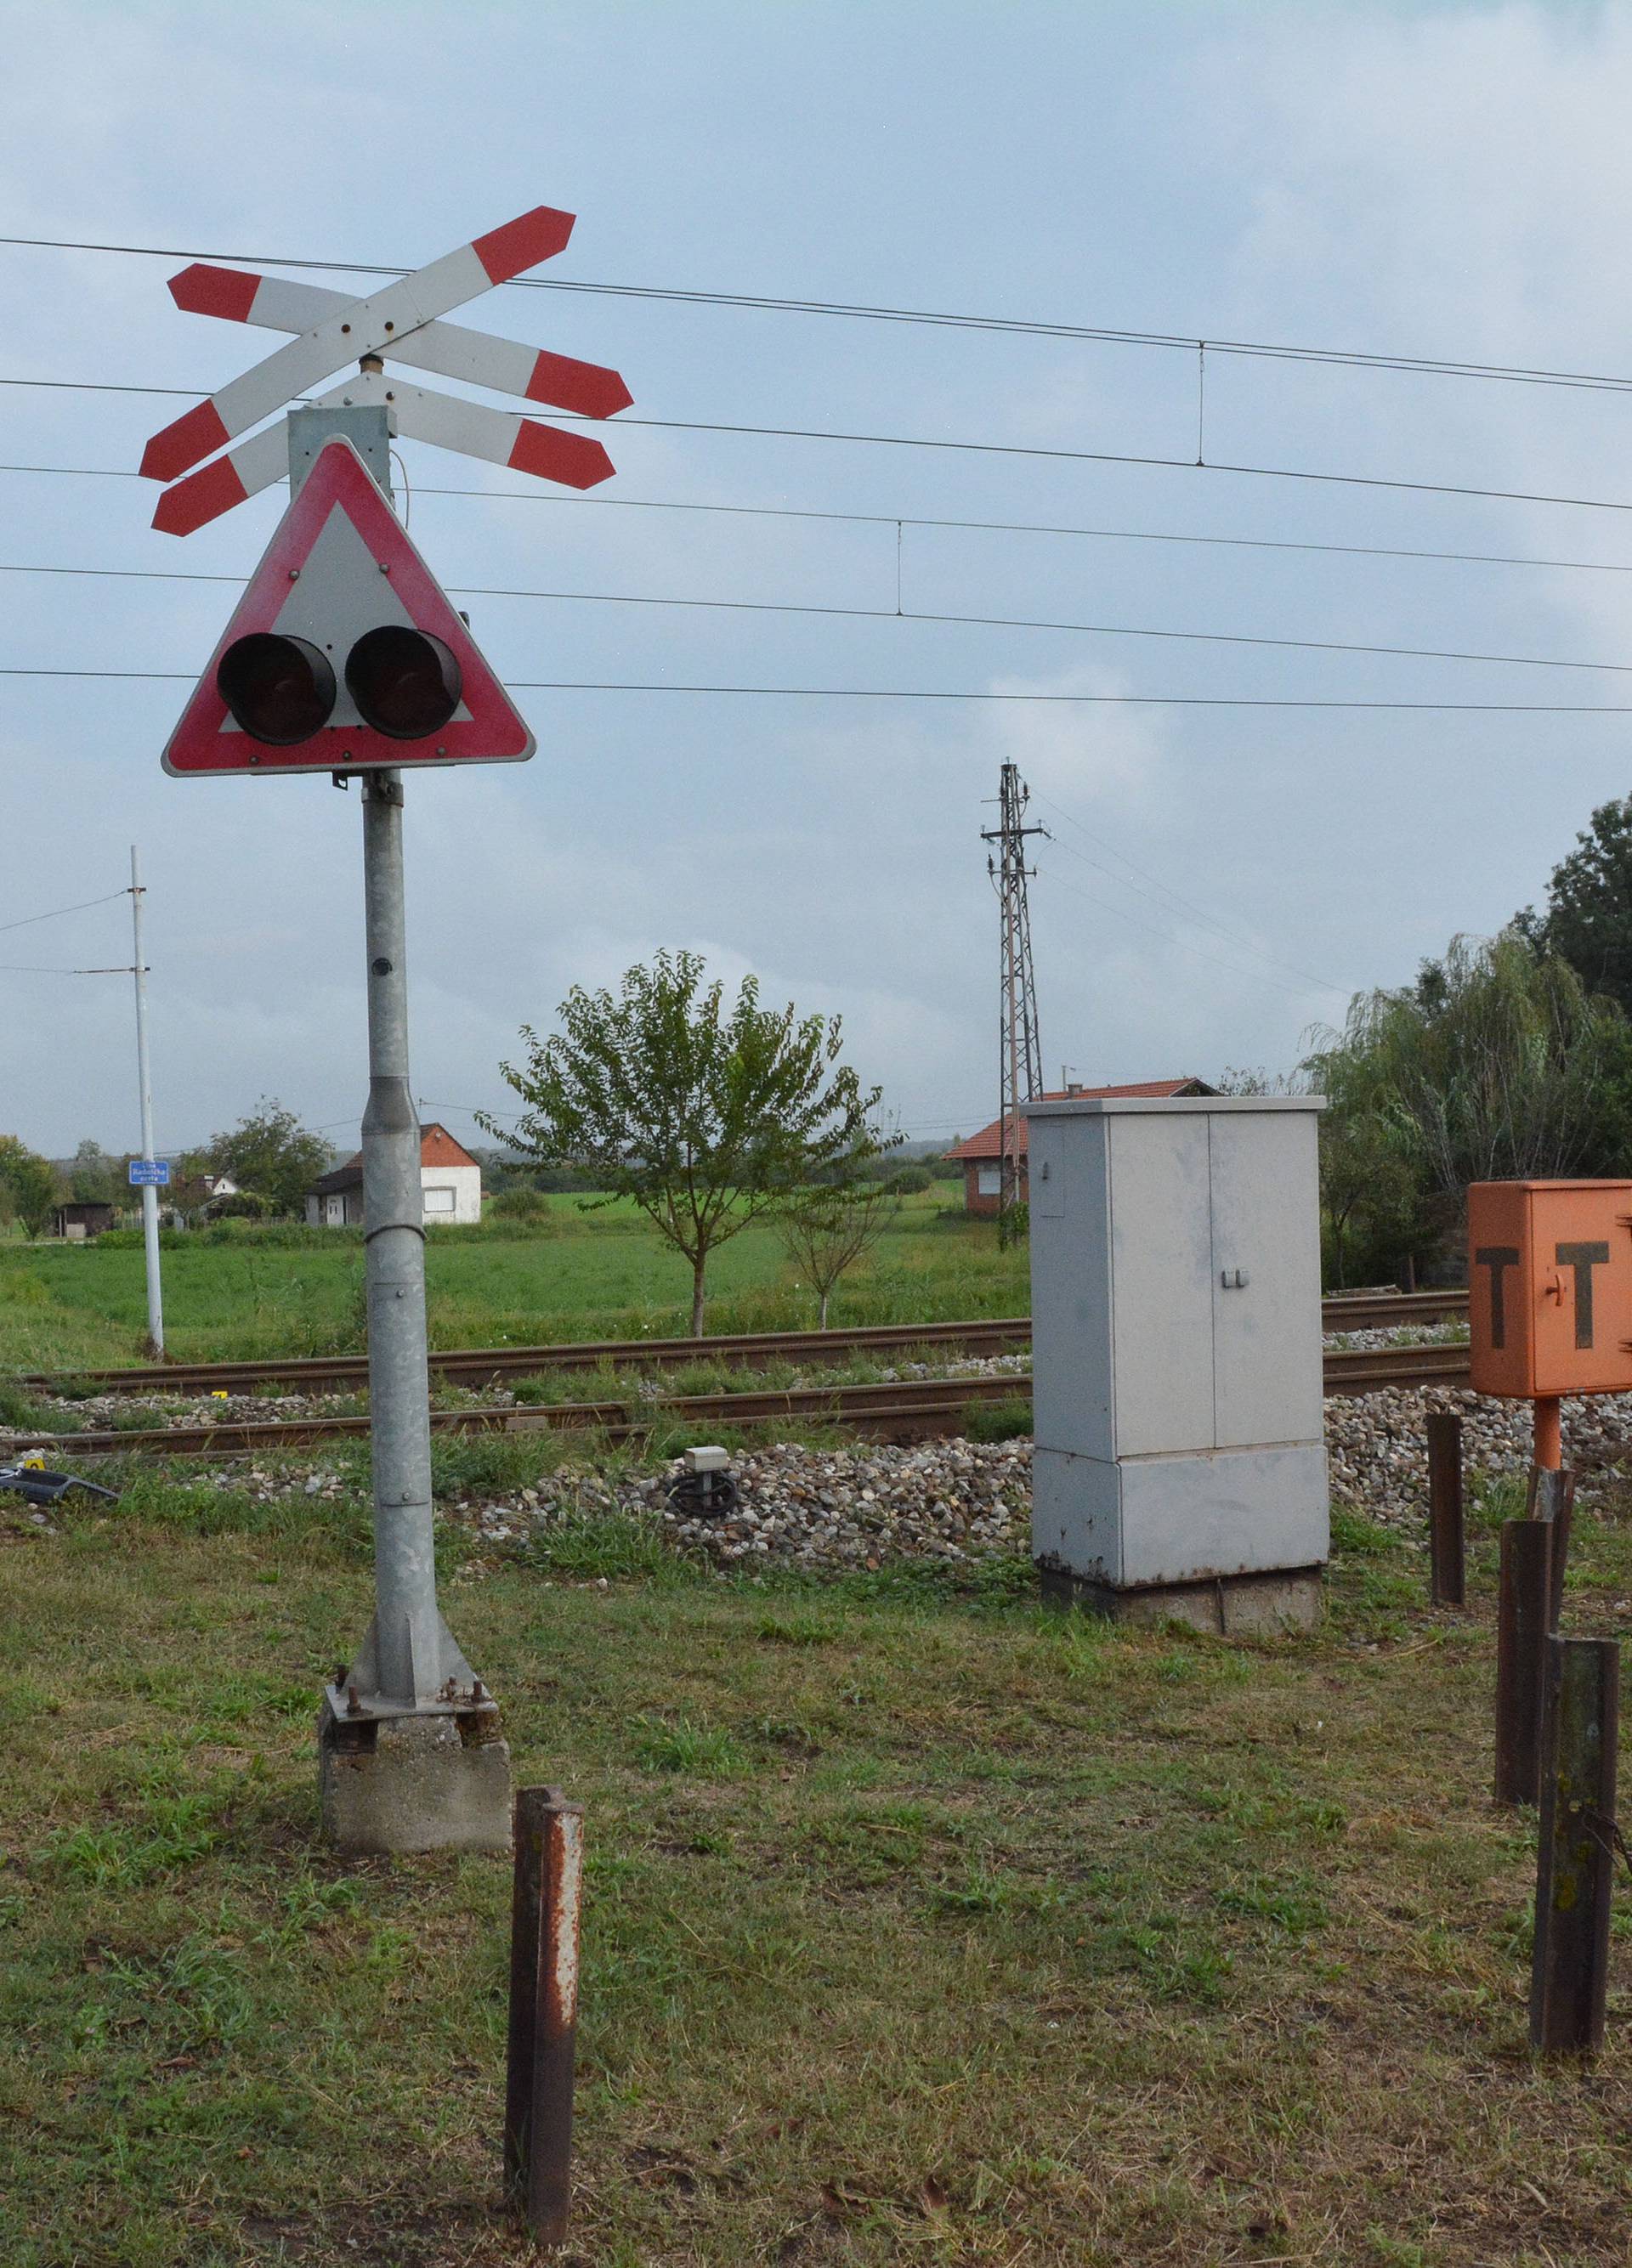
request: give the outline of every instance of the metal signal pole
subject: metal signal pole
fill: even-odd
[[[1048,836],[1046,828],[1023,823],[1030,793],[1013,762],[1005,762],[1001,770],[999,828],[982,831],[982,839],[998,847],[988,854],[988,871],[999,897],[1001,938],[999,1241],[1010,1242],[1021,1196],[1020,1105],[1042,1093],[1041,1056],[1027,898],[1028,869],[1023,843],[1029,836]]]
[[[151,1167],[154,1162],[151,1088],[146,1019],[146,968],[144,957],[143,912],[144,888],[140,880],[137,847],[132,844],[130,853],[134,976],[142,1150],[143,1160]],[[153,1355],[163,1357],[164,1339],[157,1188],[150,1182],[144,1182],[142,1197],[149,1339]]]
[[[358,1654],[329,1688],[322,1793],[326,1822],[335,1840],[355,1851],[502,1845],[509,1841],[508,1749],[498,1737],[498,1710],[443,1619],[436,1595],[421,1137],[410,1079],[402,772],[382,768],[361,775],[369,1082],[362,1132],[365,1257],[375,1577],[375,1614]],[[299,409],[288,415],[291,490],[296,494],[325,442],[339,432],[350,440],[390,500],[388,416],[383,409],[350,406]],[[373,1738],[372,1776],[348,1768],[351,1740]]]

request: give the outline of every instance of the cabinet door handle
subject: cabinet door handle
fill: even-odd
[[[1245,1271],[1238,1268],[1232,1270],[1228,1268],[1221,1270],[1221,1288],[1227,1290],[1233,1288],[1246,1288],[1250,1279]]]

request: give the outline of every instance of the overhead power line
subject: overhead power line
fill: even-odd
[[[0,932],[7,932],[100,906],[129,895],[129,888],[124,888],[93,900],[0,924]]]
[[[1429,649],[1370,642],[1302,638],[1286,636],[961,614],[901,608],[884,608],[455,585],[446,586],[454,595],[549,602],[645,607],[996,629],[1216,644],[1542,668],[1632,674],[1632,663],[1451,649]],[[0,573],[240,584],[240,577],[193,571],[124,569],[0,563]]]
[[[664,419],[619,415],[617,427],[776,438],[1052,461],[1123,465],[1391,490],[1398,492],[1520,502],[1621,512],[1632,512],[1632,501],[1281,467],[1197,457],[1186,457],[831,429],[792,428],[738,422]],[[183,389],[129,386],[109,388],[101,382],[50,380],[0,376],[3,386],[175,395]],[[590,423],[570,413],[551,411],[552,419],[559,423]],[[201,391],[186,397],[204,400]]]
[[[1036,872],[1051,887],[1064,889],[1118,926],[1132,925],[1217,965],[1220,949],[1216,945],[1200,946],[1182,937],[1175,929],[1160,925],[1119,908],[1108,907],[1099,899],[1067,881],[1052,867],[1039,865]],[[1301,991],[1266,968],[1252,968],[1237,959],[1233,965],[1238,973],[1274,987],[1293,998],[1302,997]],[[1345,990],[1311,979],[1318,990],[1337,994]]]
[[[1506,714],[1550,716],[1623,716],[1632,714],[1632,703],[1566,703],[1163,694],[1050,693],[997,690],[604,681],[530,681],[506,678],[511,689],[680,696],[838,699],[1088,707],[1115,706],[1458,714]],[[195,683],[197,672],[103,668],[60,668],[0,665],[0,676],[76,681],[85,680]]]
[[[1632,563],[1554,558],[1544,556],[1473,553],[1447,549],[1121,528],[882,512],[863,512],[822,509],[559,493],[540,487],[521,491],[415,484],[414,494],[489,502],[567,506],[599,510],[660,512],[821,522],[904,529],[1016,534],[1040,536],[1239,549],[1632,575]],[[0,464],[0,475],[142,479],[135,468]]]
[[[530,290],[1045,338],[1197,354],[1210,354],[1490,381],[1621,393],[1632,391],[1632,377],[1458,358],[1405,355],[1374,350],[1327,348],[1069,322],[1055,319],[1009,317],[779,295],[737,293],[668,286],[619,284],[553,276],[511,278],[500,288]],[[218,261],[363,276],[400,276],[414,271],[400,265],[85,240],[0,236],[0,246],[131,256]]]
[[[1052,838],[1055,849],[1076,858],[1120,887],[1148,902],[1158,912],[1171,915],[1175,909],[1211,932],[1234,952],[1247,952],[1262,961],[1324,990],[1338,993],[1354,989],[1333,984],[1270,953],[1241,932],[1226,928],[1192,902],[1126,858],[1122,861],[1154,886],[1147,888],[1057,836]],[[1036,799],[1074,825],[1090,840],[1098,840],[1070,814],[1045,796]]]

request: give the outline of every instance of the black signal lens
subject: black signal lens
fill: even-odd
[[[445,644],[427,633],[401,626],[384,625],[366,633],[352,647],[345,666],[345,683],[360,716],[369,725],[392,739],[414,740],[441,731],[454,715],[461,698],[462,675],[457,659]]]
[[[301,638],[264,632],[239,637],[223,654],[217,668],[217,688],[236,723],[251,737],[270,746],[291,746],[310,738],[328,721],[337,695],[334,668],[321,650]]]

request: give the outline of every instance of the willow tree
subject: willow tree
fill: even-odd
[[[1330,1100],[1330,1147],[1362,1203],[1368,1178],[1389,1204],[1403,1209],[1410,1183],[1443,1230],[1458,1219],[1469,1182],[1626,1173],[1632,1097],[1632,1026],[1614,1002],[1588,992],[1570,966],[1509,930],[1492,940],[1455,938],[1442,961],[1426,963],[1414,986],[1356,995],[1342,1031],[1326,1031],[1305,1067]]]
[[[602,1194],[584,1202],[592,1210],[622,1197],[633,1202],[692,1270],[691,1333],[703,1335],[708,1263],[713,1252],[764,1213],[787,1208],[817,1179],[849,1182],[884,1145],[873,1125],[881,1090],[862,1088],[854,1071],[840,1064],[841,1020],[761,1007],[757,979],[746,977],[728,1010],[720,980],[705,985],[702,957],[682,950],[627,969],[617,992],[573,988],[558,1011],[559,1030],[545,1038],[523,1027],[526,1062],[499,1070],[526,1108],[517,1128],[502,1130],[485,1116],[481,1122],[544,1165],[589,1167]]]

